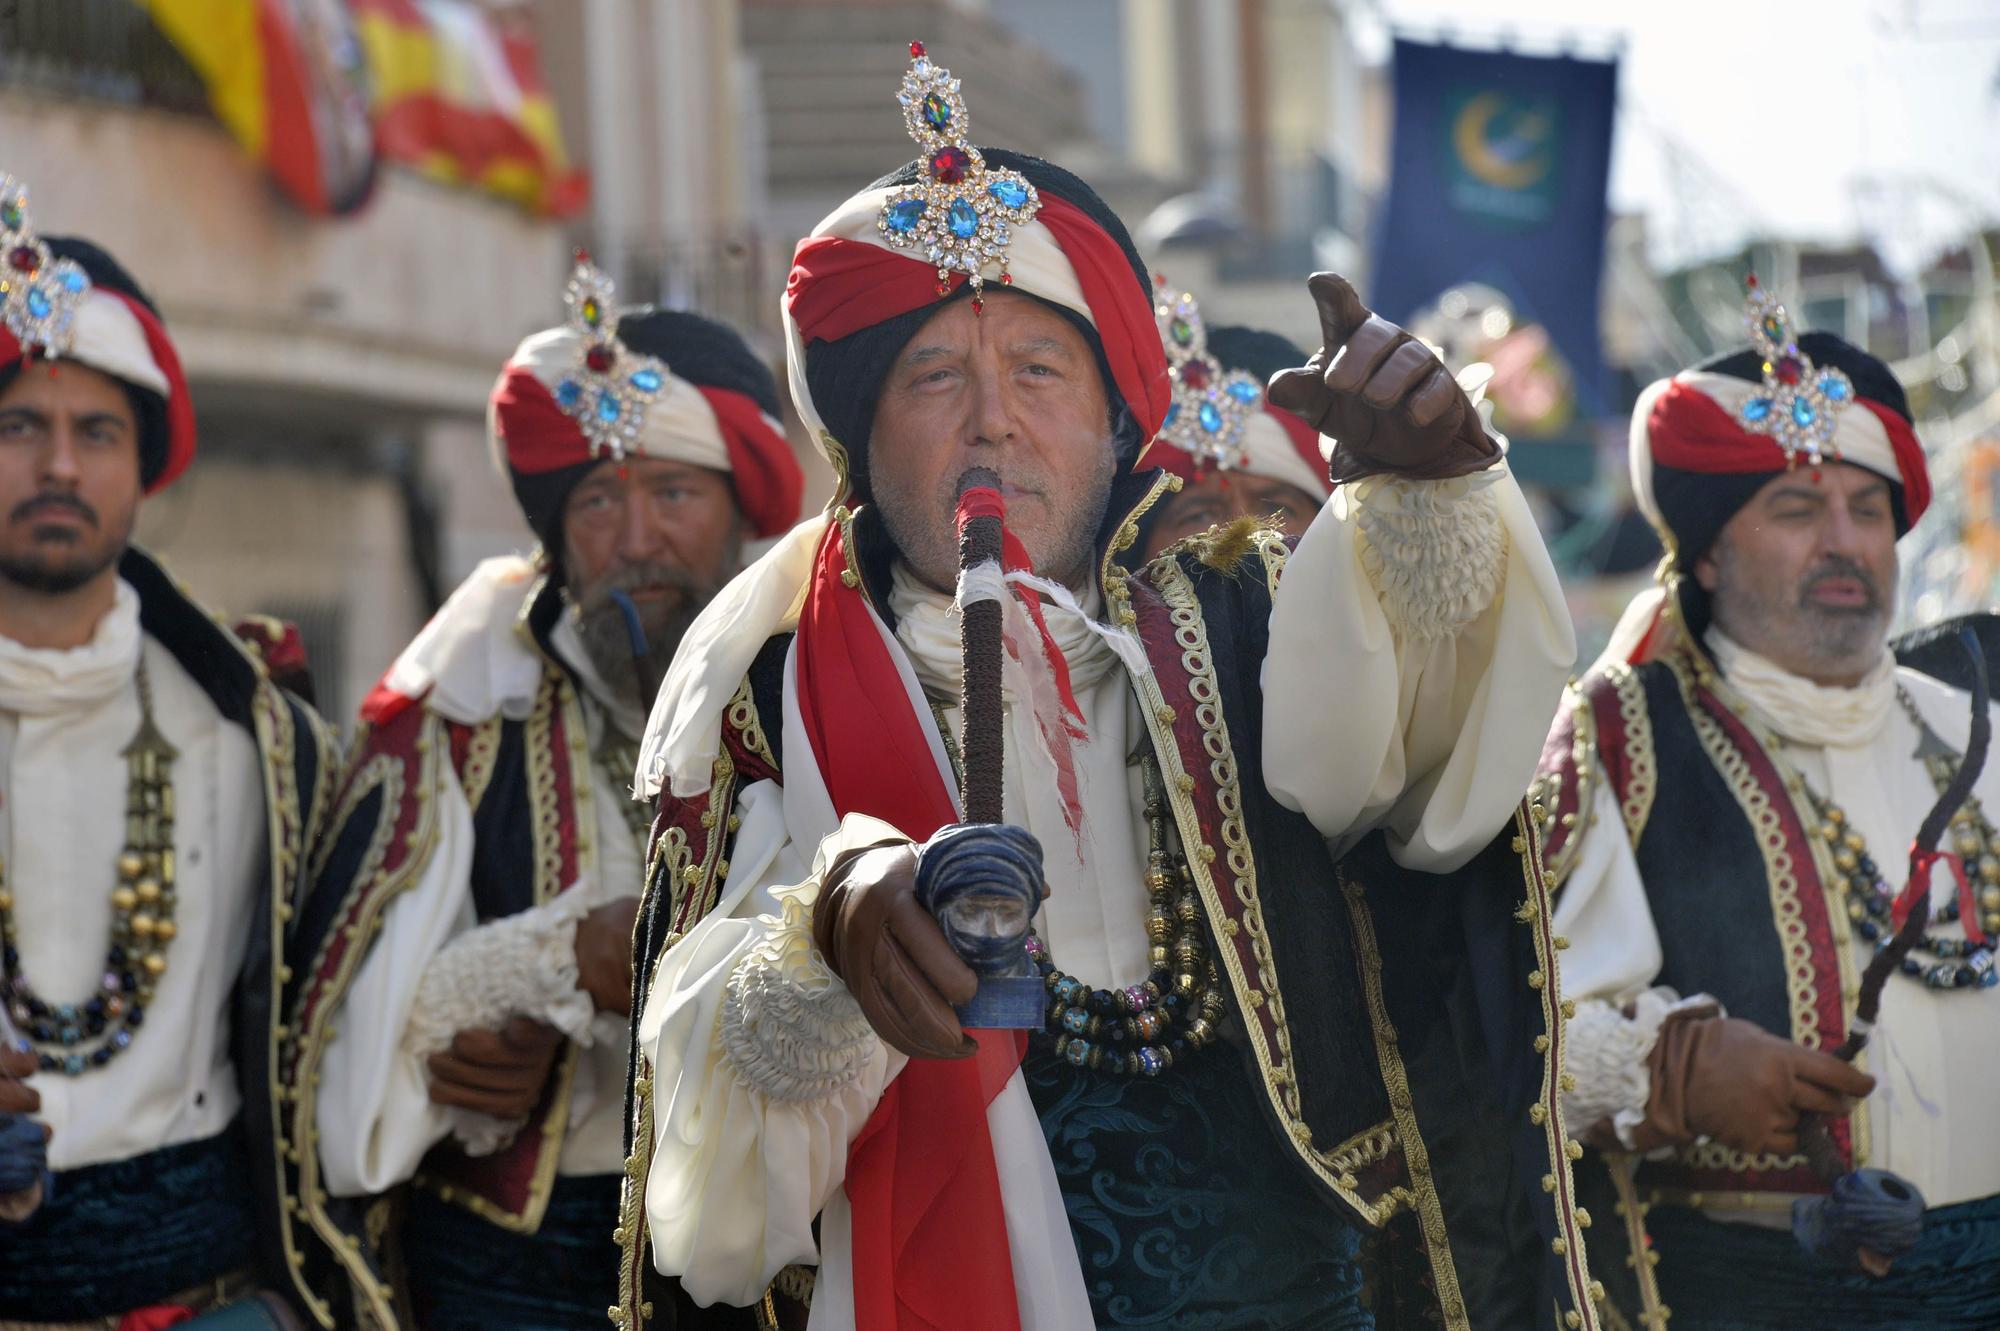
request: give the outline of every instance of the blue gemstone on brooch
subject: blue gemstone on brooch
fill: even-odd
[[[1845,402],[1849,395],[1849,385],[1840,378],[1830,375],[1820,377],[1818,386],[1822,395],[1832,402]]]
[[[89,284],[87,276],[79,270],[71,269],[64,272],[61,279],[66,290],[73,294],[79,294],[86,290]]]
[[[1257,385],[1251,382],[1239,380],[1229,384],[1227,390],[1234,399],[1247,405],[1253,405],[1261,399],[1261,391]]]
[[[1774,404],[1770,398],[1752,398],[1744,404],[1741,413],[1743,419],[1751,424],[1765,421],[1770,415]]]
[[[1811,426],[1817,418],[1817,412],[1809,401],[1803,398],[1795,398],[1791,407],[1791,413],[1794,423],[1802,428]]]
[[[960,199],[951,204],[948,214],[948,224],[953,234],[963,240],[974,236],[978,230],[979,220],[977,212],[967,201]]]
[[[917,198],[903,199],[889,207],[887,214],[887,221],[889,228],[899,234],[908,234],[916,228],[925,213],[926,207],[924,200]]]
[[[1172,424],[1178,415],[1179,409],[1179,403],[1175,402],[1169,404],[1167,411],[1163,420],[1163,428]]]
[[[630,382],[633,387],[641,392],[650,393],[656,392],[661,388],[663,381],[661,374],[653,368],[643,368],[630,375]]]
[[[26,300],[26,306],[31,316],[38,319],[46,318],[51,314],[53,306],[47,293],[40,287],[30,288]]]
[[[68,1075],[75,1076],[80,1075],[86,1068],[87,1064],[85,1056],[78,1054],[71,1054],[64,1061],[64,1070]]]
[[[617,422],[623,409],[617,398],[609,392],[601,392],[597,401],[596,414],[599,420],[608,423]]]
[[[558,405],[565,409],[573,408],[579,402],[582,392],[581,386],[575,380],[565,379],[558,383],[555,394]]]
[[[1002,177],[994,180],[988,186],[988,195],[1004,206],[1013,209],[1018,209],[1027,203],[1028,195],[1026,187],[1018,181],[1008,178]]]
[[[1218,433],[1222,428],[1222,418],[1219,409],[1211,402],[1204,401],[1200,406],[1198,417],[1201,426],[1204,431],[1211,433]]]

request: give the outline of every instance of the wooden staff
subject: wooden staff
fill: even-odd
[[[962,606],[961,797],[965,821],[995,825],[1003,821],[1004,781],[1004,717],[1002,687],[1002,602],[981,599]],[[969,469],[960,480],[957,507],[961,575],[989,562],[998,572],[1003,556],[1004,507],[998,475],[984,467]]]

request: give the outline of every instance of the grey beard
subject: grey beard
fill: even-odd
[[[578,635],[593,666],[616,695],[648,711],[685,633],[710,597],[690,591],[688,596],[670,612],[662,623],[646,626],[646,651],[635,656],[625,617],[615,604],[605,600],[578,612]]]

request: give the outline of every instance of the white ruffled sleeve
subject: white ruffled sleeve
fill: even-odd
[[[436,1104],[431,1100],[426,1060],[464,1029],[497,1030],[516,1014],[547,1022],[586,1047],[593,1042],[594,1008],[588,994],[578,990],[574,946],[576,923],[588,908],[580,891],[562,893],[546,905],[481,925],[470,896],[474,832],[471,809],[455,776],[446,766],[435,794],[439,839],[415,883],[387,904],[380,930],[333,1019],[334,1037],[324,1054],[315,1119],[320,1132],[320,1161],[329,1192],[337,1196],[375,1195],[411,1178],[429,1149],[450,1133],[473,1155],[492,1153],[512,1139],[521,1122]]]
[[[320,1138],[320,1164],[328,1191],[337,1197],[379,1194],[411,1178],[426,1152],[450,1130],[451,1121],[444,1108],[431,1102],[425,1062],[409,1049],[404,1039],[428,965],[452,939],[477,925],[469,884],[474,837],[470,807],[456,778],[448,770],[434,795],[439,840],[416,882],[386,905],[380,931],[331,1020],[332,1039],[323,1056],[315,1118]]]
[[[801,847],[787,837],[782,790],[766,781],[742,793],[731,878],[715,911],[663,954],[637,1031],[653,1080],[653,1136],[645,1206],[655,1264],[701,1304],[753,1305],[783,1266],[819,1260],[811,1223],[843,1180],[847,1149],[906,1058],[883,1044],[811,943],[810,913],[826,868],[846,851],[904,838],[886,824],[852,815],[818,847]]]
[[[1376,825],[1387,827],[1395,859],[1412,868],[1440,873],[1462,865],[1504,825],[1530,779],[1577,650],[1566,601],[1525,499],[1503,463],[1474,475],[1438,482],[1377,476],[1337,489],[1288,558],[1274,605],[1263,675],[1264,780],[1279,801],[1306,814],[1339,852]]]

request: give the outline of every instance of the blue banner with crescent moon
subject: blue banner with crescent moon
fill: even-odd
[[[1391,181],[1377,246],[1371,303],[1387,318],[1404,322],[1456,285],[1475,281],[1496,288],[1513,304],[1515,323],[1540,323],[1571,372],[1586,410],[1598,414],[1607,408],[1597,309],[1606,230],[1608,172],[1617,80],[1616,62],[1469,50],[1398,39],[1394,51],[1395,118]]]

